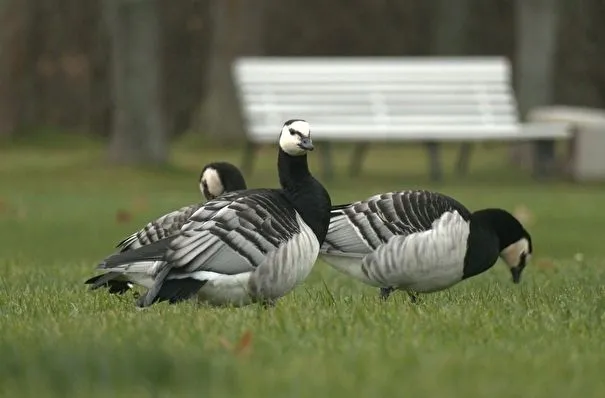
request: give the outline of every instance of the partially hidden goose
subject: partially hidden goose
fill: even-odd
[[[381,297],[386,299],[394,289],[407,291],[412,300],[416,302],[416,293],[428,293],[445,289],[487,270],[501,257],[508,266],[514,283],[519,283],[522,273],[533,251],[531,236],[514,216],[503,209],[491,208],[472,212],[451,197],[439,193],[420,190],[412,190],[379,194],[362,201],[336,206],[332,210],[329,230],[320,252],[320,258],[338,270],[367,284],[381,288]]]
[[[138,231],[125,238],[116,246],[119,252],[124,252],[141,247],[178,233],[190,216],[201,207],[203,203],[199,202],[168,213],[150,222]],[[242,190],[247,188],[245,180],[240,170],[233,164],[226,162],[211,162],[204,166],[199,177],[199,189],[206,200],[211,200],[226,192]],[[131,289],[133,285],[127,274],[115,272],[108,272],[88,279],[85,283],[91,285],[91,291],[105,286],[111,294],[122,294]]]
[[[318,256],[320,247],[326,236],[330,220],[331,201],[328,192],[310,173],[307,161],[307,152],[313,150],[309,123],[303,120],[289,120],[284,124],[279,137],[278,170],[281,189],[253,189],[226,193],[206,203],[193,213],[177,234],[133,250],[115,254],[105,259],[98,268],[105,271],[125,274],[131,280],[149,289],[137,302],[143,308],[162,301],[173,303],[194,297],[213,305],[245,305],[256,302],[271,305],[292,290],[308,276]]]

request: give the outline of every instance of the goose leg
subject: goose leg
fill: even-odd
[[[411,292],[408,292],[408,294],[410,298],[411,303],[416,304],[418,302],[418,298],[416,294]]]
[[[144,303],[147,293],[146,291],[144,294],[140,294],[136,297],[135,298],[136,307],[140,308],[144,308]]]
[[[274,308],[276,305],[276,300],[264,300],[260,303],[262,307],[262,308],[266,310],[267,309]]]
[[[387,300],[390,295],[394,290],[394,288],[390,287],[386,287],[388,288],[380,288],[380,298],[383,300]]]

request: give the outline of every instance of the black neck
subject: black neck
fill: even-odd
[[[289,200],[290,200],[306,224],[312,229],[321,245],[326,237],[330,219],[331,200],[329,194],[321,184],[313,177],[309,171],[306,155],[298,156],[292,156],[287,154],[280,147],[279,151],[278,162],[279,177],[281,186]]]
[[[470,222],[470,229],[468,239],[466,255],[464,261],[464,272],[463,279],[477,275],[486,271],[492,267],[497,261],[500,251],[500,241],[488,215],[481,212],[475,212],[471,215]]]
[[[225,192],[229,192],[234,191],[247,189],[247,186],[245,181],[242,176],[235,175],[231,175],[229,176],[224,181],[224,188]]]
[[[293,192],[298,191],[298,187],[308,182],[310,178],[312,178],[308,168],[307,155],[295,156],[288,155],[280,147],[278,158],[278,165],[280,185],[281,185],[283,189],[289,192]]]
[[[523,227],[513,215],[503,209],[495,208],[488,208],[473,212],[472,218],[476,224],[480,224],[484,229],[492,232],[498,238],[499,251],[501,251],[518,240],[525,235]]]

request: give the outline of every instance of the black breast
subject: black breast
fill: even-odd
[[[497,260],[499,255],[499,240],[495,233],[490,229],[485,227],[479,223],[473,222],[471,217],[470,226],[470,231],[467,243],[467,250],[464,261],[463,279],[477,275],[487,270],[493,266]]]
[[[287,194],[290,199],[303,220],[312,230],[316,236],[320,245],[323,243],[327,235],[330,221],[331,199],[326,189],[317,181],[312,176],[310,181],[306,184],[300,186],[300,189],[292,190],[288,190]]]

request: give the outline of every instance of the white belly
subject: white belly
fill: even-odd
[[[228,275],[206,271],[198,271],[180,277],[189,277],[205,282],[198,292],[197,300],[219,306],[225,305],[244,306],[263,299],[273,301],[287,294],[304,281],[310,273],[316,261],[319,251],[319,244],[315,235],[309,227],[300,220],[301,232],[268,254],[264,260],[254,271],[233,275]]]
[[[334,254],[325,254],[321,253],[320,258],[328,264],[340,272],[344,273],[344,274],[367,284],[378,287],[384,287],[373,280],[368,278],[362,271],[362,263],[363,257],[346,256]]]
[[[407,236],[397,236],[378,248],[371,254],[365,257],[362,262],[362,268],[369,278],[377,282],[382,286],[388,286],[418,292],[430,292],[444,289],[457,283],[462,279],[464,266],[464,248],[457,242],[442,245],[430,239],[430,233],[420,233]]]
[[[235,275],[224,275],[211,272],[200,271],[195,273],[195,279],[208,280],[198,292],[197,297],[198,301],[204,302],[216,306],[225,306],[229,305],[238,307],[247,305],[252,302],[248,287],[250,278],[253,273],[249,272]]]
[[[301,230],[301,232],[296,235],[267,256],[264,262],[258,266],[251,277],[249,286],[251,295],[258,299],[264,298],[274,300],[284,296],[304,281],[310,273],[318,257],[320,245],[313,231],[297,216]]]
[[[461,266],[454,265],[449,268],[433,268],[427,267],[426,272],[404,272],[395,287],[402,290],[424,293],[434,292],[448,288],[459,282],[462,278]]]

